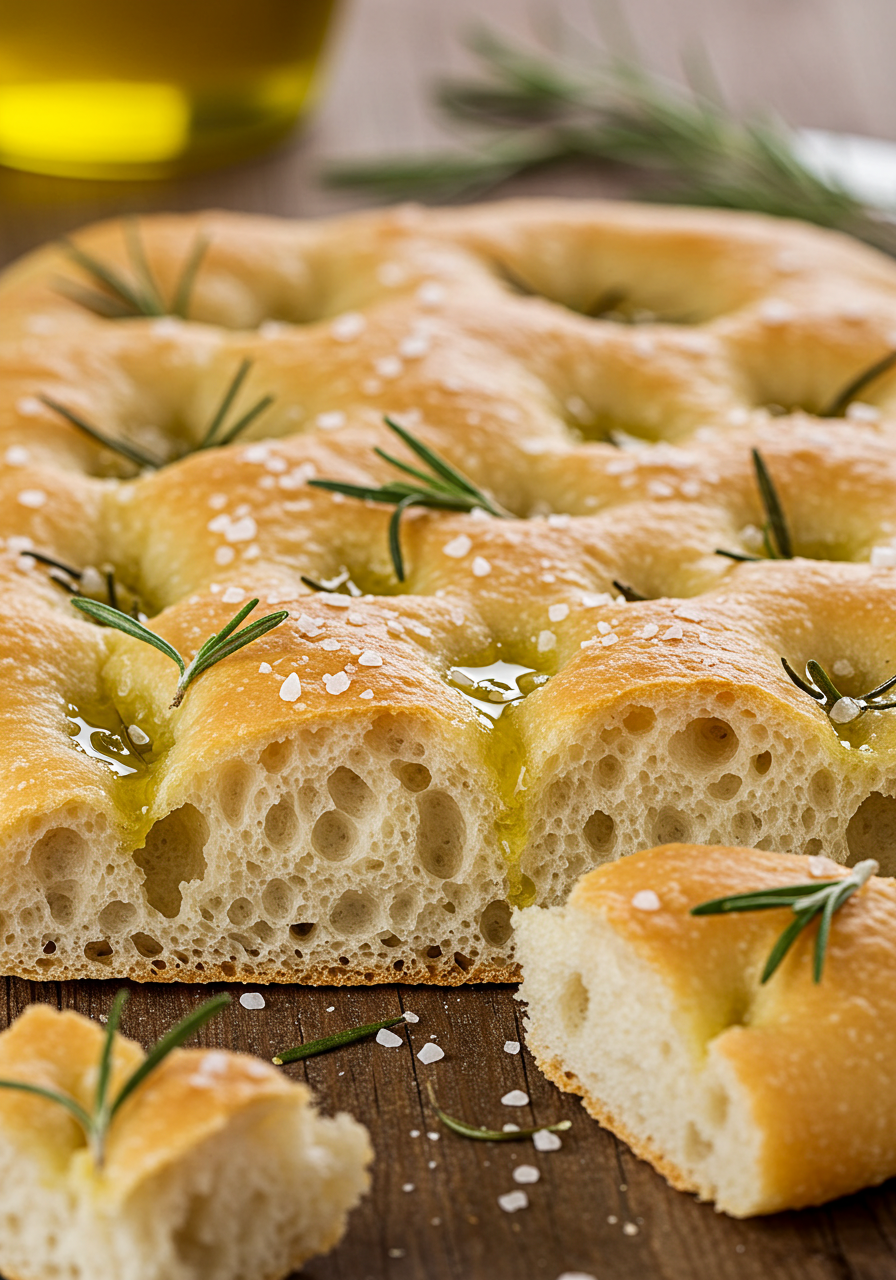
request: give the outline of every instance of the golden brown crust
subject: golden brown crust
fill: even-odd
[[[759,1213],[816,1204],[892,1176],[896,1170],[896,1103],[888,1084],[896,1049],[896,881],[875,876],[836,913],[828,940],[822,982],[813,981],[812,957],[818,921],[803,931],[772,979],[764,986],[759,979],[771,948],[789,919],[784,910],[692,917],[689,910],[700,902],[758,888],[841,878],[849,873],[824,858],[813,860],[744,848],[672,845],[636,854],[587,874],[572,893],[568,908],[579,918],[599,920],[667,989],[679,1032],[692,1048],[696,1072],[708,1055],[730,1071],[748,1101],[752,1125],[761,1140]],[[678,1186],[693,1190],[696,1185],[642,1134],[634,1134],[576,1080],[565,1080],[563,1066],[535,1044],[547,1074],[561,1086],[583,1094],[589,1111]],[[651,889],[659,896],[659,910],[646,910],[635,903],[635,894]]]
[[[454,763],[491,813],[470,838],[472,863],[488,868],[488,899],[526,901],[525,875],[543,902],[555,894],[553,831],[534,839],[562,804],[549,800],[558,759],[625,717],[627,706],[738,705],[804,751],[804,787],[826,768],[856,814],[867,796],[894,797],[896,726],[879,716],[872,752],[860,758],[858,729],[837,737],[822,710],[792,686],[779,663],[848,659],[867,688],[892,673],[881,640],[896,625],[896,594],[889,571],[866,563],[872,547],[889,541],[896,490],[890,377],[866,392],[874,407],[848,425],[816,416],[849,379],[888,349],[896,317],[896,269],[874,252],[822,231],[753,216],[547,200],[459,210],[398,209],[313,225],[218,213],[142,219],[141,237],[166,297],[197,234],[210,237],[186,323],[169,317],[108,322],[77,306],[56,286],[81,275],[58,245],[37,252],[0,279],[0,539],[0,583],[16,606],[0,624],[0,661],[16,674],[0,690],[0,845],[11,884],[27,885],[38,925],[8,950],[3,967],[33,978],[92,971],[149,980],[471,981],[512,979],[512,955],[477,934],[480,901],[467,931],[479,954],[432,958],[433,935],[396,965],[379,954],[326,965],[286,938],[286,955],[253,966],[254,939],[227,915],[251,900],[247,923],[286,933],[292,920],[261,918],[262,874],[247,873],[231,901],[193,903],[188,942],[145,955],[126,929],[108,951],[110,928],[63,952],[68,892],[35,872],[34,841],[70,825],[98,855],[66,880],[110,876],[102,910],[138,901],[161,930],[192,889],[150,896],[140,852],[159,824],[279,741],[296,740],[309,760],[328,734],[351,733],[359,750],[394,716]],[[289,609],[289,623],[201,677],[177,713],[168,707],[177,672],[160,653],[78,618],[44,569],[19,555],[25,545],[82,566],[112,563],[162,635],[187,652],[255,594],[264,610]],[[414,509],[402,521],[407,582],[398,588],[387,549],[388,508],[340,500],[306,485],[310,476],[379,485],[394,475],[372,447],[397,448],[381,417],[393,413],[522,518],[505,521]],[[170,460],[199,438],[242,358],[254,361],[244,399],[274,393],[277,402],[235,445],[195,453],[144,475],[70,426],[38,399],[48,394],[114,434]],[[514,753],[485,743],[475,711],[444,678],[452,664],[496,655],[497,650],[552,677],[513,712]],[[156,756],[149,796],[72,749],[65,708],[99,700],[151,731]],[[734,566],[714,549],[744,549],[744,530],[762,523],[748,448],[760,447],[783,499],[800,554],[816,559]],[[78,244],[126,272],[132,269],[120,222],[78,232]],[[347,566],[366,594],[347,611],[310,593],[300,575],[327,580]],[[576,867],[638,846],[620,832],[631,802],[610,813],[618,834],[597,847],[577,832]],[[760,838],[747,807],[732,808],[702,838]],[[590,314],[603,296],[623,288],[622,318]],[[215,918],[217,951],[197,942],[203,909]],[[845,858],[848,811],[824,834]],[[303,696],[286,704],[278,690],[294,665]],[[614,579],[656,599],[623,606]],[[822,841],[788,819],[794,849]],[[505,776],[512,757],[529,779],[516,788]],[[20,613],[33,617],[40,644],[21,631]],[[608,801],[583,768],[597,811]],[[381,666],[361,665],[360,650],[376,650]],[[349,678],[342,694],[328,691],[334,673]]]

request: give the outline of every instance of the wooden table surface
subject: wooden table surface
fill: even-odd
[[[202,1033],[201,1041],[270,1056],[280,1048],[341,1028],[411,1010],[421,1019],[402,1033],[411,1044],[389,1050],[371,1041],[285,1069],[313,1086],[325,1111],[348,1110],[369,1126],[377,1155],[372,1192],[352,1216],[347,1237],[333,1254],[310,1262],[301,1275],[318,1280],[553,1280],[569,1271],[606,1280],[889,1280],[896,1277],[896,1183],[815,1210],[738,1223],[668,1188],[663,1180],[587,1117],[577,1102],[545,1082],[526,1053],[507,1055],[503,1043],[524,1038],[513,988],[433,989],[391,986],[367,989],[267,988],[265,1010],[249,1012],[236,1003]],[[219,207],[297,216],[325,214],[363,205],[363,197],[326,190],[319,177],[327,160],[426,146],[445,138],[425,101],[430,79],[468,64],[456,36],[486,8],[476,0],[357,0],[346,7],[334,39],[327,92],[315,122],[286,146],[249,164],[174,182],[151,185],[78,183],[0,171],[0,265],[46,239],[95,218],[124,212]],[[559,6],[568,21],[594,33],[596,7],[611,18],[622,8],[647,62],[675,75],[679,53],[703,45],[733,105],[771,106],[795,123],[896,137],[896,7],[887,0],[638,0],[595,7],[593,0],[567,0]],[[422,1085],[433,1080],[443,1109],[498,1129],[511,1118],[523,1126],[573,1119],[560,1151],[539,1155],[529,1142],[485,1145],[440,1132]],[[147,1045],[209,991],[187,986],[135,986],[124,1029]],[[3,1025],[32,1001],[46,1001],[96,1017],[109,1009],[116,983],[36,984],[9,979]],[[569,167],[510,184],[496,194],[618,195],[618,180]],[[488,19],[512,34],[527,35],[545,14],[525,0],[488,0]],[[526,1209],[511,1215],[499,1209],[497,1196],[517,1188],[512,1169],[525,1162],[541,1170]],[[446,1052],[443,1061],[424,1067],[413,1055],[433,1037]],[[531,1105],[511,1112],[499,1099],[512,1088],[529,1093]]]

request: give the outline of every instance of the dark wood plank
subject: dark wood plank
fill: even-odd
[[[310,1261],[301,1275],[306,1280],[555,1280],[567,1270],[609,1280],[871,1280],[891,1280],[896,1273],[896,1186],[889,1184],[823,1208],[744,1222],[731,1220],[669,1188],[663,1180],[587,1116],[576,1099],[560,1093],[540,1075],[525,1049],[516,1057],[503,1051],[504,1040],[523,1039],[514,987],[430,988],[309,988],[265,987],[266,1009],[246,1011],[235,1000],[244,988],[230,987],[235,1004],[200,1033],[199,1042],[269,1057],[280,1049],[326,1032],[412,1010],[421,1020],[407,1027],[405,1046],[389,1050],[369,1040],[283,1069],[312,1087],[324,1112],[348,1111],[368,1125],[377,1155],[372,1191],[353,1215],[345,1241],[330,1256]],[[425,1083],[432,1080],[440,1105],[449,1113],[498,1128],[510,1120],[523,1126],[573,1120],[560,1151],[539,1154],[530,1142],[491,1144],[463,1140],[440,1127],[426,1095]],[[147,1045],[212,990],[192,986],[133,985],[123,1029]],[[108,1011],[117,983],[41,984],[6,979],[7,1007],[3,1025],[35,999],[97,1017]],[[498,1196],[517,1188],[512,1170],[524,1162],[540,1169],[540,1182],[525,1186],[530,1206],[513,1215],[500,1210]],[[413,1055],[432,1038],[445,1050],[445,1059],[425,1067]],[[529,1093],[529,1107],[504,1108],[499,1099],[512,1088]]]

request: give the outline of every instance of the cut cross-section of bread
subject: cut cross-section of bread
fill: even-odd
[[[524,976],[519,996],[528,1006],[527,1042],[543,1072],[563,1089],[581,1095],[588,1112],[622,1138],[679,1189],[692,1191],[738,1218],[823,1202],[896,1175],[896,1096],[891,1085],[896,1049],[896,883],[874,877],[835,913],[820,983],[812,979],[816,922],[803,931],[778,970],[764,985],[760,978],[774,943],[793,916],[791,909],[693,917],[693,906],[731,894],[817,880],[818,886],[849,874],[825,857],[802,858],[742,848],[669,845],[596,869],[580,880],[565,907],[527,909],[517,916],[517,943]]]
[[[120,1280],[281,1280],[313,1255],[331,1249],[344,1233],[347,1215],[367,1188],[371,1149],[365,1129],[345,1113],[328,1120],[317,1115],[307,1086],[290,1083],[270,1065],[247,1056],[221,1051],[175,1050],[131,1095],[111,1123],[103,1167],[98,1169],[79,1125],[60,1105],[41,1097],[0,1088],[0,1270],[7,1280],[91,1279],[102,1274]],[[91,1111],[103,1038],[103,1028],[73,1012],[59,1014],[42,1004],[31,1006],[0,1038],[0,1076],[64,1093]],[[113,1090],[119,1088],[145,1057],[138,1044],[117,1035],[113,1052]]]

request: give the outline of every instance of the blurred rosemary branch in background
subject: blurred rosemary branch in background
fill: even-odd
[[[436,101],[450,118],[481,129],[478,145],[469,149],[338,165],[327,174],[331,184],[363,188],[389,198],[415,194],[443,198],[478,195],[509,177],[561,160],[575,158],[617,164],[652,175],[649,198],[754,211],[802,219],[852,234],[896,256],[896,223],[885,212],[865,205],[834,182],[822,179],[802,162],[798,135],[778,118],[755,115],[740,120],[725,105],[714,86],[692,84],[690,91],[655,75],[633,61],[596,52],[593,65],[583,68],[564,55],[547,51],[543,55],[516,47],[485,27],[472,34],[468,45],[483,63],[483,79],[450,81],[437,88]]]

